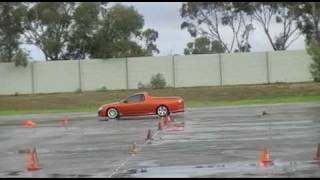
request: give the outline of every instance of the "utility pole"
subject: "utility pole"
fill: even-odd
[[[312,2],[312,3],[313,16],[315,17],[315,13],[316,5],[315,3],[317,2]]]
[[[318,41],[317,40],[317,28],[319,27],[315,27],[319,24],[318,23],[317,24],[318,20],[316,16],[316,2],[311,2],[312,10],[312,14],[314,22],[314,30],[313,34],[314,38],[313,36],[314,40]]]

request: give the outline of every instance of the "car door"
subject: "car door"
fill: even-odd
[[[129,97],[125,100],[121,106],[121,111],[123,115],[141,115],[145,113],[145,107],[144,102],[145,104],[145,99],[144,94],[137,94]]]

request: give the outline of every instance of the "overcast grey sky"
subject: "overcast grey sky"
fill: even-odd
[[[163,56],[173,54],[183,54],[183,50],[186,46],[187,43],[193,40],[187,31],[188,30],[181,30],[180,25],[183,21],[179,14],[179,10],[181,6],[182,2],[122,2],[121,4],[130,6],[134,6],[140,14],[144,15],[145,25],[145,29],[149,28],[153,28],[159,32],[159,36],[156,42],[157,46],[160,51],[161,52],[155,56]],[[251,36],[250,41],[252,47],[251,51],[272,51],[271,45],[267,41],[265,34],[256,25],[256,29]],[[30,51],[30,57],[35,60],[44,60],[44,57],[41,51],[37,47],[28,45],[24,45],[23,47]],[[298,49],[304,49],[304,37],[302,36],[290,46],[289,50]],[[231,36],[228,35],[227,29],[222,35],[224,40],[228,41]],[[278,24],[274,23],[273,28],[273,33],[277,32],[277,28]]]

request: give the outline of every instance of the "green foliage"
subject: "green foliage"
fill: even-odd
[[[98,92],[103,92],[107,91],[107,90],[106,86],[105,86],[101,87],[101,88],[96,91]]]
[[[93,58],[131,57],[138,56],[151,56],[154,52],[158,53],[159,51],[154,43],[158,37],[158,32],[152,29],[143,30],[144,22],[143,16],[139,14],[137,10],[132,7],[117,4],[109,8],[105,8],[108,3],[102,2],[33,2],[29,3],[30,7],[26,14],[24,24],[25,30],[24,35],[27,40],[27,43],[35,45],[41,49],[45,56],[46,60],[79,59],[84,59],[88,57]],[[139,45],[136,39],[144,39],[145,45]]]
[[[237,11],[245,13],[248,16],[254,21],[256,22],[255,24],[263,29],[267,39],[270,44],[275,51],[280,50],[285,50],[295,41],[299,38],[301,34],[298,30],[296,21],[298,17],[295,12],[295,8],[299,6],[299,3],[295,2],[236,2],[232,2],[233,6]],[[274,37],[271,33],[274,26],[270,25],[272,22],[280,24],[282,26],[277,26],[278,29]]]
[[[20,42],[19,41],[20,36],[23,32],[23,19],[25,15],[26,9],[26,7],[20,2],[0,2],[0,62],[12,62],[16,52],[18,51]]]
[[[233,7],[233,3],[229,2],[189,2],[183,3],[179,13],[184,20],[181,25],[181,29],[186,29],[192,37],[206,37],[216,44],[221,44],[226,53],[237,52],[246,52],[250,51],[249,37],[251,33],[254,29],[252,24],[250,20],[244,12],[238,10]],[[231,30],[232,33],[230,34],[228,39],[232,39],[231,43],[227,42],[222,38],[222,34],[221,29],[222,26]],[[207,48],[199,50],[194,50],[199,52],[194,53],[206,52],[204,51],[210,52],[210,49]],[[186,49],[185,54],[191,54]],[[208,42],[203,42],[204,44],[208,44]]]
[[[82,93],[82,91],[79,87],[76,91],[75,89],[75,93]]]
[[[141,82],[139,82],[138,85],[138,89],[145,89],[145,85]]]
[[[146,85],[141,82],[139,82],[138,85],[138,89],[151,89],[151,87],[152,89],[151,84],[146,84]]]
[[[138,89],[162,89],[166,87],[166,83],[165,79],[162,74],[158,73],[155,75],[153,75],[151,79],[149,84],[144,84],[140,81],[138,84]]]
[[[292,11],[296,21],[297,21],[297,25],[301,32],[306,36],[307,44],[309,44],[312,39],[314,39],[318,42],[320,42],[320,28],[319,24],[320,12],[320,3],[318,2],[294,2],[292,6],[291,7],[291,11]]]
[[[101,58],[124,57],[131,53],[136,52],[138,45],[130,41],[129,37],[132,32],[133,34],[138,31],[138,29],[142,28],[143,20],[141,16],[132,8],[126,7],[122,5],[118,4],[109,9],[102,20],[101,28],[97,32],[94,37],[94,45],[92,46],[91,55],[94,58]],[[133,51],[128,52],[132,49]],[[128,26],[125,24],[128,23]]]
[[[309,44],[307,48],[307,52],[309,53],[312,58],[313,62],[310,66],[310,71],[313,77],[314,81],[319,82],[320,82],[320,44],[314,40],[312,40]]]
[[[194,44],[193,42],[189,42],[187,45],[187,48],[184,49],[184,53],[185,55],[196,54],[208,54],[223,53],[226,51],[224,47],[219,41],[215,41],[211,42],[207,37],[198,37],[200,38],[196,38]]]
[[[152,56],[153,54],[153,52],[159,53],[160,52],[159,50],[154,43],[158,37],[158,32],[156,30],[152,29],[149,29],[145,30],[142,34],[143,38],[145,39],[145,43],[146,47],[144,51],[145,51],[144,55],[148,56]]]
[[[222,44],[228,53],[233,52],[249,52],[251,48],[249,41],[249,37],[255,29],[254,25],[259,26],[264,32],[266,36],[266,42],[270,44],[274,50],[285,50],[300,37],[299,27],[308,38],[313,32],[318,32],[318,37],[320,42],[319,14],[319,2],[315,9],[318,9],[314,17],[311,13],[310,2],[188,2],[181,5],[180,14],[184,21],[181,23],[181,29],[187,29],[192,37],[207,36],[211,41],[215,40]],[[227,42],[222,37],[222,26],[231,30],[228,40],[232,40]],[[272,23],[277,23],[280,25],[275,28],[280,28],[275,31],[276,35],[270,34],[276,26],[272,26]]]
[[[100,12],[100,6],[101,4],[97,2],[81,2],[79,6],[75,9],[75,11],[73,15],[74,23],[71,27],[72,34],[70,36],[68,47],[68,53],[67,58],[76,59],[83,59],[90,53],[90,49],[93,43],[93,39],[92,38],[94,34],[94,30],[98,28],[99,23],[99,19],[98,16]]]
[[[165,79],[162,74],[158,73],[155,75],[153,75],[150,82],[152,90],[153,89],[161,89],[166,87],[166,83]]]
[[[91,57],[96,58],[128,57],[142,56],[151,55],[153,51],[159,52],[154,43],[157,38],[158,38],[158,34],[155,30],[149,29],[143,32],[142,29],[144,25],[144,19],[133,7],[129,7],[118,4],[109,9],[102,21],[101,27],[96,34],[95,34],[91,51]],[[146,49],[143,49],[137,42],[133,40],[134,36],[136,38],[145,38]]]
[[[218,41],[212,41],[211,44],[211,53],[225,53],[226,51],[226,50],[223,45],[220,45],[222,44]],[[243,52],[242,50],[241,52]]]
[[[28,12],[27,17],[25,24],[26,30],[25,35],[29,43],[37,46],[41,49],[45,56],[46,60],[58,60],[65,59],[65,54],[64,50],[66,46],[70,33],[70,27],[72,19],[72,13],[75,7],[75,2],[37,2],[32,6]]]
[[[21,66],[26,67],[28,63],[27,59],[27,55],[20,49],[19,49],[14,58],[13,59],[13,60],[15,64],[15,66]]]

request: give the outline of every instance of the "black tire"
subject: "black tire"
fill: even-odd
[[[159,105],[161,106],[158,106],[156,110],[156,114],[161,117],[164,117],[169,115],[170,114],[169,109],[168,107],[164,105]]]
[[[119,113],[117,109],[115,108],[110,108],[108,109],[107,110],[107,114],[106,112],[108,119],[118,119],[119,115]]]

